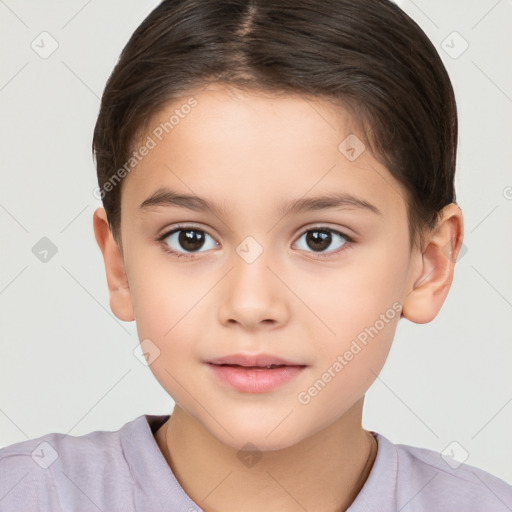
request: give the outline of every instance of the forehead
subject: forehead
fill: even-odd
[[[295,199],[318,195],[327,192],[346,192],[375,204],[386,215],[401,214],[404,209],[402,188],[385,167],[375,160],[357,132],[354,121],[346,110],[327,101],[299,95],[276,95],[243,91],[211,84],[208,88],[197,89],[169,104],[155,115],[138,143],[140,148],[145,144],[152,147],[132,170],[123,189],[123,203],[128,208],[134,209],[159,188],[168,187],[177,192],[204,197],[229,210],[239,211],[246,206],[283,205],[283,199]]]

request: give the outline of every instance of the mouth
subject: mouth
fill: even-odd
[[[244,369],[263,370],[272,370],[277,368],[281,368],[291,366],[302,366],[300,365],[274,365],[274,364],[263,366],[249,366],[233,364],[220,364],[210,363],[208,364],[213,364],[216,366],[224,366]]]
[[[262,393],[269,392],[291,381],[301,373],[307,366],[282,359],[278,357],[264,354],[253,356],[238,354],[206,362],[212,368],[212,372],[217,381],[227,386],[240,392],[249,393]]]
[[[247,354],[235,354],[207,361],[207,363],[220,366],[236,366],[246,368],[250,368],[273,369],[286,366],[299,366],[304,367],[305,365],[287,360],[277,356],[262,353],[253,355]]]

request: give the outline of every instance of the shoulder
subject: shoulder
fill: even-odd
[[[512,486],[495,476],[483,470],[468,464],[461,464],[454,459],[433,450],[401,444],[393,444],[388,440],[384,440],[395,448],[397,460],[397,477],[396,484],[398,504],[405,507],[403,512],[410,510],[437,510],[496,511],[512,511]]]
[[[29,440],[16,443],[0,449],[0,511],[5,512],[17,510],[32,510],[57,512],[64,509],[66,504],[75,510],[94,508],[93,503],[99,506],[106,503],[104,496],[98,495],[102,487],[101,482],[105,483],[115,475],[116,481],[127,482],[115,490],[108,502],[115,503],[115,495],[120,491],[130,494],[130,469],[125,459],[121,441],[122,431],[131,427],[145,417],[142,416],[125,425],[119,431],[97,431],[81,436],[74,436],[58,433],[53,433]]]

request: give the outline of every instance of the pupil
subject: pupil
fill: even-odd
[[[315,231],[310,231],[307,235],[307,242],[311,249],[315,251],[320,251],[328,248],[331,242],[331,233],[327,231],[317,230]]]
[[[198,231],[194,230],[181,230],[179,237],[179,242],[182,247],[187,250],[192,251],[199,249],[203,245],[204,241],[204,234]]]

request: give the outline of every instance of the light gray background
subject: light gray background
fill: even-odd
[[[96,177],[90,150],[92,133],[104,85],[121,51],[134,29],[158,2],[134,0],[38,1],[0,0],[0,112],[1,169],[0,208],[0,447],[55,431],[79,435],[96,430],[115,430],[142,413],[165,414],[172,410],[173,401],[133,353],[138,341],[135,324],[122,322],[111,314],[103,261],[92,230],[92,213],[102,203],[93,197]],[[465,216],[467,253],[458,262],[451,291],[439,316],[431,324],[419,325],[401,320],[388,362],[367,395],[363,424],[396,442],[442,451],[451,446],[456,456],[468,455],[467,461],[512,483],[512,342],[511,336],[512,288],[512,184],[511,163],[512,76],[510,63],[512,7],[511,0],[450,1],[402,0],[399,5],[421,25],[440,52],[453,81],[459,108],[460,132],[456,185],[458,202]],[[56,245],[58,252],[44,264],[32,253],[32,247],[44,236]],[[40,45],[45,30],[59,43],[56,51],[44,60],[31,47],[32,41]],[[462,38],[470,45],[464,53],[454,58],[465,47]],[[51,41],[46,38],[44,48],[49,49]]]

